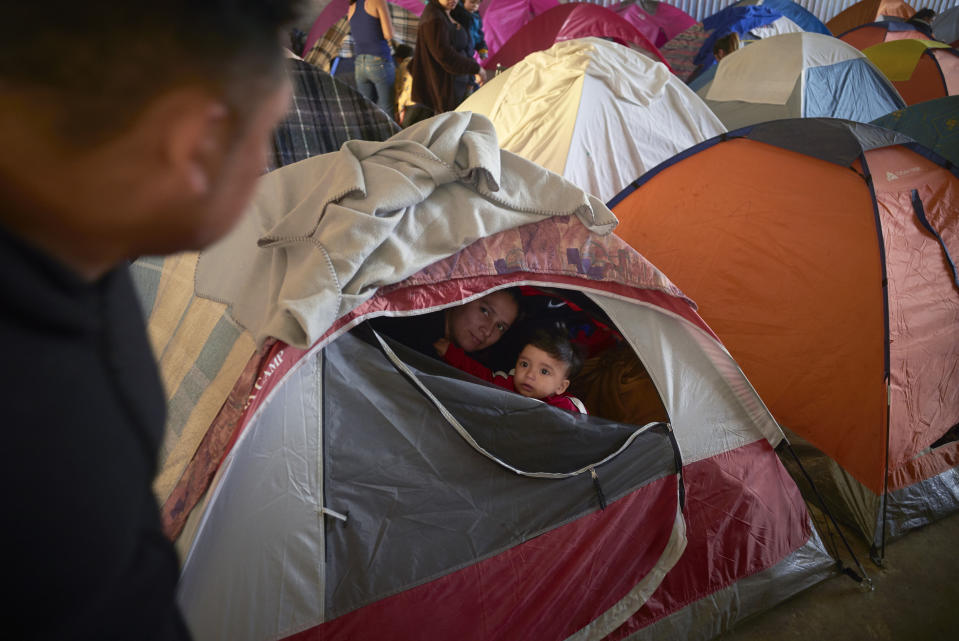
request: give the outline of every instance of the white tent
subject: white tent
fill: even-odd
[[[723,59],[715,68],[715,76],[697,88],[697,93],[730,130],[770,120],[803,117],[831,117],[863,122],[869,122],[905,105],[899,93],[874,65],[858,50],[837,38],[816,33],[803,32],[776,36],[753,42]]]
[[[471,111],[483,114],[493,121],[501,146],[559,174],[604,201],[618,193],[637,176],[683,150],[726,130],[698,97],[664,65],[625,47],[595,37],[559,42],[548,50],[535,53],[497,76],[460,105],[457,111]]]

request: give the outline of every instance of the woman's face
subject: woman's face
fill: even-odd
[[[450,341],[467,352],[474,352],[495,344],[509,328],[515,320],[518,313],[518,304],[508,292],[498,291],[479,299],[451,309],[447,310],[448,337]]]
[[[438,0],[439,4],[448,12],[453,10],[458,4],[458,0]]]

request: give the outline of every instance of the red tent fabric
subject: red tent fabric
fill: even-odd
[[[621,44],[634,47],[650,57],[668,66],[667,61],[653,43],[628,22],[610,9],[587,3],[571,3],[558,6],[535,18],[518,31],[497,51],[485,61],[484,66],[491,69],[499,65],[508,67],[521,60],[530,53],[547,49],[558,41],[593,36],[611,39]]]

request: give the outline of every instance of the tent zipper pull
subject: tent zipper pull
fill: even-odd
[[[337,512],[331,509],[325,507],[321,507],[320,512],[325,515],[336,519],[346,523],[348,519],[348,515]]]
[[[593,467],[587,469],[589,469],[593,482],[594,488],[598,498],[601,510],[605,510],[607,505],[606,499],[598,478],[598,476]]]

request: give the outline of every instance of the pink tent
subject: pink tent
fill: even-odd
[[[666,43],[668,39],[662,27],[656,22],[652,20],[648,13],[632,2],[628,2],[608,7],[631,24],[651,42],[658,47]]]
[[[632,46],[653,59],[669,66],[665,59],[653,43],[631,24],[611,10],[597,5],[586,3],[568,3],[556,7],[537,17],[524,26],[484,62],[485,68],[494,68],[498,65],[508,67],[518,62],[530,53],[547,49],[556,42],[592,36],[610,39],[627,46]]]
[[[680,9],[664,3],[656,2],[646,2],[640,3],[635,0],[627,0],[610,8],[633,25],[657,47],[661,47],[678,34],[682,32],[695,23],[695,19]]]
[[[649,0],[642,3],[648,16],[661,27],[668,41],[687,29],[695,23],[695,18],[679,8],[663,2],[653,2]]]
[[[490,56],[494,55],[510,38],[533,18],[560,5],[559,0],[489,0],[480,6],[480,13],[483,18],[484,33]]]

